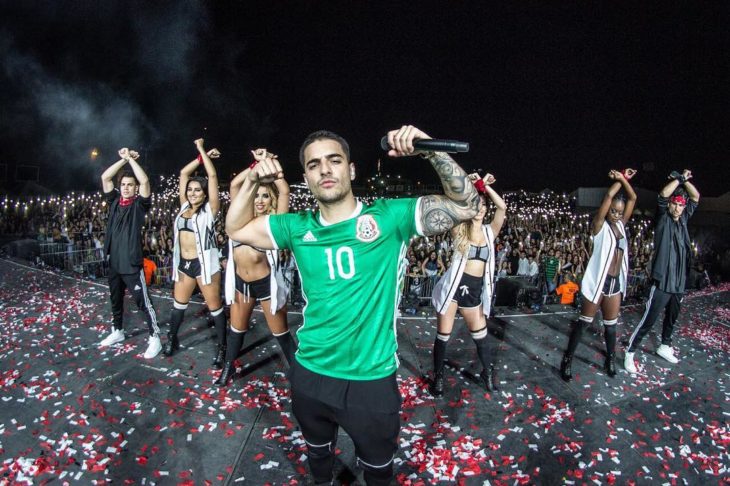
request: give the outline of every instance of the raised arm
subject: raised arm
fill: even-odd
[[[136,151],[130,150],[127,161],[132,169],[136,178],[139,183],[139,195],[145,198],[151,197],[151,187],[148,176],[141,166],[137,162],[139,155]]]
[[[187,192],[187,186],[191,176],[200,165],[198,158],[191,161],[182,168],[180,172],[179,183],[179,196],[180,206],[184,205],[187,201],[186,190]]]
[[[633,200],[630,208],[632,213],[635,204],[636,196],[633,190],[622,173],[612,169],[609,173],[609,178],[615,181],[609,188],[604,196],[601,204],[592,221],[591,228],[592,234],[595,235],[599,233],[609,211],[614,197],[618,193],[622,186],[630,188],[627,192],[629,196],[633,195]],[[636,171],[632,169],[627,169],[628,173],[632,178]],[[624,217],[629,207],[629,202],[627,201],[624,212]]]
[[[233,200],[236,196],[241,187],[245,180],[248,176],[247,169],[245,169],[237,174],[230,182],[230,199]]]
[[[256,193],[260,184],[273,182],[278,179],[283,177],[283,172],[278,161],[267,153],[265,149],[259,149],[253,153],[258,162],[254,167],[245,171],[245,176],[238,192],[232,199],[226,218],[226,232],[233,240],[263,249],[274,249],[274,244],[269,235],[267,227],[267,218],[254,218],[254,201]]]
[[[620,182],[616,181],[609,188],[603,198],[602,202],[591,223],[591,230],[593,236],[599,233],[609,211],[613,198],[618,192],[621,186]],[[611,170],[608,176],[613,179],[613,175],[617,171]]]
[[[700,198],[700,194],[694,185],[689,181],[692,177],[691,171],[686,168],[683,172],[682,177],[684,181],[683,184],[687,192],[690,199],[696,203],[698,203]]]
[[[219,158],[221,154],[218,150],[214,148],[207,152],[204,147],[204,139],[201,138],[194,141],[199,154],[200,160],[202,160],[208,179],[208,200],[214,215],[218,213],[220,205],[218,186],[218,179],[216,170],[212,160],[214,158]]]
[[[278,156],[270,153],[262,148],[251,151],[255,161],[252,165],[235,176],[230,185],[230,195],[231,203],[233,203],[247,178],[251,176],[251,171],[255,165],[266,160],[267,157],[278,162]],[[236,229],[243,227],[248,220],[244,218],[239,206],[235,206],[233,213],[230,207],[227,213],[226,222],[226,231],[230,227]],[[289,186],[284,182],[286,186],[287,198],[287,209],[288,207],[288,202]],[[253,204],[251,207],[251,215],[253,215]],[[273,182],[276,186],[278,180]],[[277,207],[279,201],[277,199]]]
[[[507,207],[505,202],[501,197],[491,186],[496,180],[492,174],[487,173],[483,179],[485,191],[493,203],[495,204],[496,208],[494,216],[490,224],[492,231],[495,236],[498,235],[503,225],[506,218],[506,211]]]
[[[274,183],[278,193],[277,202],[277,207],[276,214],[284,214],[289,212],[290,198],[290,187],[286,181],[282,176],[282,178],[275,180]]]
[[[434,195],[424,196],[420,198],[421,225],[426,236],[444,233],[460,222],[472,219],[478,212],[479,197],[477,191],[469,181],[466,172],[447,154],[443,152],[425,152],[421,155],[430,161],[440,178],[446,195]],[[428,135],[413,126],[408,125],[388,132],[388,143],[392,149],[387,154],[393,157],[407,156],[417,153],[412,142],[417,139],[431,139]]]
[[[120,159],[105,170],[101,176],[103,193],[110,193],[114,188],[114,183],[113,178],[126,163],[129,153],[127,148],[123,148],[118,151]]]
[[[660,192],[660,196],[663,198],[668,199],[674,192],[679,186],[681,182],[681,175],[674,170],[670,176],[669,176],[671,180],[664,186]]]
[[[629,181],[638,172],[634,169],[626,168],[623,173],[619,173],[620,177],[619,181],[620,181],[623,189],[626,194],[627,198],[624,209],[623,223],[627,224],[633,213],[637,199],[637,196]]]

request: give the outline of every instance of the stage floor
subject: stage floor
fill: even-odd
[[[457,322],[448,351],[447,394],[436,401],[426,392],[436,325],[432,315],[398,319],[400,368],[397,375],[403,399],[401,435],[396,465],[398,484],[432,484],[440,481],[475,484],[729,484],[730,402],[728,355],[730,348],[730,287],[726,286],[686,296],[674,342],[682,361],[674,366],[653,354],[658,341],[652,332],[636,355],[641,373],[633,377],[622,370],[623,351],[619,351],[619,374],[611,380],[603,371],[603,339],[599,320],[585,333],[574,360],[574,380],[566,385],[558,371],[574,309],[552,305],[545,313],[529,314],[502,308],[490,323],[490,342],[501,390],[488,394],[475,380],[479,370],[475,348],[463,323]],[[110,329],[109,293],[103,282],[86,282],[5,260],[0,261],[0,484],[55,482],[147,484],[305,484],[307,467],[303,441],[291,414],[285,362],[259,311],[239,359],[242,370],[226,390],[212,386],[218,372],[209,367],[214,351],[214,334],[200,305],[190,305],[181,334],[183,348],[172,358],[143,359],[147,333],[142,314],[135,309],[125,314],[125,342],[102,350],[96,344]],[[338,440],[337,483],[356,484],[359,476],[351,441],[344,433]],[[619,326],[619,341],[628,336],[644,307],[626,307]],[[167,322],[171,306],[170,294],[152,293],[159,320]],[[301,324],[301,313],[291,312],[288,317],[293,330]]]

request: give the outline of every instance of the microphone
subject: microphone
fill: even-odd
[[[452,153],[461,153],[469,151],[469,144],[470,143],[452,140],[432,139],[417,139],[413,141],[414,149],[422,151],[434,151]],[[386,151],[391,150],[392,147],[388,144],[388,137],[384,136],[381,140],[381,148]]]

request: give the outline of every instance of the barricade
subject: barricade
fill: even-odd
[[[157,267],[152,276],[152,285],[159,286],[170,286],[172,283],[172,258],[170,255],[162,257],[154,255],[154,256],[145,257],[154,262]]]
[[[105,260],[103,249],[94,249],[74,250],[72,243],[41,243],[38,260],[49,266],[63,270],[70,271],[92,278],[101,278],[108,276],[108,264]],[[414,275],[406,275],[403,284],[401,298],[401,307],[414,307],[428,305],[432,297],[434,287],[439,277],[433,277]],[[172,282],[172,256],[152,256],[148,258],[156,264],[157,268],[153,275],[152,284],[156,286],[170,286]],[[646,291],[648,283],[648,278],[645,273],[631,271],[628,276],[626,297],[640,299]],[[291,287],[289,295],[289,304],[296,306],[304,304],[301,288],[300,278],[296,269],[291,269],[285,272],[285,278]],[[535,284],[533,279],[522,279],[531,284]]]
[[[432,297],[434,286],[440,277],[433,277],[414,275],[406,275],[403,284],[401,298],[401,307],[407,309],[414,309],[420,306],[429,305]]]
[[[45,265],[60,269],[77,273],[87,277],[98,278],[107,276],[108,272],[108,266],[104,258],[103,249],[95,249],[73,250],[73,245],[60,243],[41,244],[41,252],[38,258]],[[63,251],[52,251],[61,249]]]
[[[96,249],[74,250],[72,244],[66,243],[41,243],[39,260],[48,266],[77,273],[87,277],[96,278],[108,277],[108,264],[105,259],[103,249]],[[153,274],[152,284],[158,286],[169,286],[172,281],[172,256],[159,257],[155,256],[148,257],[156,264],[157,268]]]
[[[47,243],[40,243],[39,245],[40,255],[42,256],[48,254],[54,254],[66,252],[68,249],[68,243],[45,242]]]

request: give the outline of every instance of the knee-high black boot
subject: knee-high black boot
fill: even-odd
[[[170,324],[170,328],[168,332],[168,339],[163,348],[163,354],[166,356],[172,356],[179,347],[178,332],[184,317],[185,309],[174,307],[171,313]]]
[[[604,332],[607,354],[606,353],[605,371],[609,377],[614,377],[616,374],[615,355],[616,337],[616,324],[611,325],[604,325]]]
[[[561,378],[566,382],[572,380],[572,358],[586,326],[587,326],[587,322],[579,319],[573,323],[573,325],[569,339],[568,347],[561,362]]]
[[[494,375],[493,366],[490,360],[490,356],[487,339],[487,336],[479,338],[472,338],[477,348],[477,354],[483,369],[481,375],[482,381],[487,391],[496,391],[497,389],[496,383],[494,379]]]
[[[450,334],[437,334],[437,337],[434,343],[433,360],[434,358],[434,373],[433,380],[429,388],[431,395],[435,397],[439,397],[443,395],[444,387],[444,366],[447,346]]]
[[[237,357],[244,340],[246,331],[239,332],[229,327],[226,340],[227,342],[225,358],[225,362],[223,366],[222,371],[219,377],[214,383],[218,386],[224,387],[228,385],[229,382],[235,373],[234,361]]]
[[[225,314],[222,307],[216,311],[212,311],[211,315],[213,319],[216,332],[217,342],[217,351],[212,364],[216,368],[222,368],[226,353],[226,330],[227,326]]]

